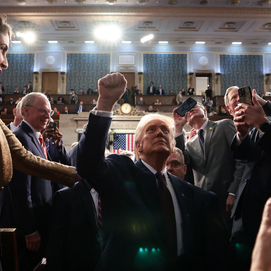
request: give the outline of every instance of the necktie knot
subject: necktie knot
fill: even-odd
[[[161,172],[156,172],[156,174],[155,175],[158,181],[158,186],[164,184],[166,185],[166,180],[164,176]]]

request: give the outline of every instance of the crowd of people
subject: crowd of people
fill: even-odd
[[[99,96],[95,107],[89,114],[89,119],[80,140],[67,152],[60,132],[50,118],[56,111],[51,109],[50,99],[43,93],[31,92],[24,96],[14,109],[14,120],[7,128],[0,119],[1,172],[0,183],[3,188],[0,193],[0,227],[16,228],[17,235],[16,239],[20,271],[32,270],[38,265],[46,265],[46,270],[66,270],[170,271],[185,270],[189,271],[258,270],[266,271],[270,269],[271,239],[270,235],[271,219],[270,213],[271,179],[271,126],[270,121],[271,103],[263,99],[253,90],[252,99],[254,106],[240,103],[237,85],[228,88],[224,97],[225,106],[233,118],[213,122],[208,119],[207,109],[199,102],[182,117],[173,109],[173,118],[158,114],[146,114],[139,122],[134,135],[134,153],[110,154],[105,148],[114,108],[119,100],[127,91],[127,80],[119,73],[112,73],[98,80]],[[7,54],[13,30],[0,15],[0,72],[8,67]],[[193,128],[188,136],[183,128],[187,123]],[[154,94],[155,88],[152,83],[148,91]],[[191,85],[187,93],[194,93]],[[82,110],[83,104],[78,104],[78,110]],[[160,85],[157,91],[164,93]],[[71,100],[77,100],[72,93]]]

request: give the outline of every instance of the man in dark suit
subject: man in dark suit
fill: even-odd
[[[83,101],[80,101],[79,105],[77,105],[75,109],[75,113],[85,112],[85,108],[83,104]]]
[[[194,89],[192,85],[191,84],[187,91],[188,95],[194,95]]]
[[[27,88],[27,93],[29,93],[33,92],[32,82],[29,82]]]
[[[225,95],[225,104],[230,113],[234,116],[235,125],[237,132],[231,145],[232,150],[235,157],[247,161],[246,165],[236,196],[235,202],[232,210],[233,224],[232,236],[231,241],[236,250],[236,265],[239,270],[249,270],[252,250],[260,224],[264,205],[268,198],[271,197],[271,146],[271,129],[270,118],[266,117],[271,115],[271,103],[264,100],[257,95],[255,89],[253,92],[253,107],[244,103],[240,104],[237,85],[228,89]],[[249,132],[251,126],[255,127]]]
[[[50,209],[52,197],[52,186],[50,181],[37,177],[25,174],[16,170],[14,170],[12,179],[5,190],[9,192],[11,196],[6,198],[2,211],[5,217],[1,222],[2,227],[12,227],[17,228],[17,239],[19,262],[20,270],[32,270],[41,260],[45,253],[45,249],[46,239],[50,214]],[[23,120],[14,133],[21,142],[24,148],[36,155],[46,159],[45,143],[41,145],[39,140],[41,131],[45,128],[52,112],[50,104],[46,96],[40,93],[31,92],[22,99],[21,112]]]
[[[73,188],[64,188],[56,192],[53,199],[51,226],[50,227],[47,250],[47,263],[46,270],[51,271],[94,271],[100,257],[100,248],[97,225],[95,207],[90,191],[88,191],[84,185],[77,182]]]
[[[165,92],[162,88],[160,84],[156,93],[156,95],[165,95]]]
[[[147,89],[147,95],[155,95],[156,93],[156,89],[153,82],[151,82],[149,87]]]
[[[78,144],[78,155],[77,168],[80,175],[88,181],[101,196],[103,224],[103,249],[100,261],[97,266],[97,270],[191,270],[223,270],[228,268],[224,260],[227,244],[227,235],[218,212],[217,200],[215,195],[200,189],[180,180],[166,171],[166,161],[174,146],[172,119],[161,115],[147,115],[140,120],[135,135],[135,152],[139,160],[134,164],[132,160],[126,156],[114,154],[104,158],[104,152],[107,133],[111,123],[112,111],[114,104],[123,94],[127,83],[123,75],[117,73],[108,75],[99,80],[99,97],[96,109],[90,113],[88,125]]]

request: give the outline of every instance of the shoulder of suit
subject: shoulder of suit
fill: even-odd
[[[234,125],[233,120],[229,119],[220,119],[222,120],[215,121],[213,122],[209,120],[209,122],[215,123],[217,125]]]

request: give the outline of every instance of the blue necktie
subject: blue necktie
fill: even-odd
[[[199,139],[201,146],[204,152],[204,138],[203,134],[204,130],[202,129],[201,128],[198,132]]]

